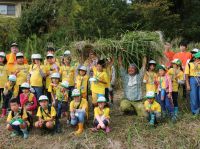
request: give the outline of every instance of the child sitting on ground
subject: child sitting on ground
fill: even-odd
[[[27,82],[23,83],[22,82],[21,88],[23,93],[20,94],[20,103],[21,107],[25,108],[27,112],[29,112],[32,116],[37,108],[37,102],[36,98],[34,94],[30,92],[30,87],[29,83],[25,83]]]
[[[88,118],[88,103],[86,99],[82,98],[81,99],[81,95],[80,90],[76,89],[75,88],[72,92],[72,95],[73,99],[70,104],[70,111],[71,121],[71,125],[75,126],[78,125],[78,129],[74,134],[78,136],[78,135],[82,134],[84,127],[83,129],[84,125],[85,119]]]
[[[10,100],[10,106],[11,110],[8,116],[7,121],[8,125],[7,123],[7,130],[12,131],[11,137],[14,137],[18,135],[23,134],[23,138],[26,139],[28,138],[28,133],[27,129],[30,124],[28,121],[28,116],[25,109],[24,108],[20,108],[20,106],[18,102],[18,99],[16,98],[14,98]]]
[[[49,100],[47,96],[43,95],[42,94],[39,98],[39,103],[40,105],[37,112],[38,121],[35,123],[35,127],[38,128],[45,128],[49,130],[50,130],[54,129],[55,125],[56,110],[55,109],[53,106],[49,106]]]
[[[150,125],[155,125],[155,123],[156,123],[160,120],[161,116],[161,107],[159,103],[155,101],[155,92],[150,91],[148,92],[147,92],[146,96],[147,100],[144,103],[145,110],[147,114],[147,117]]]
[[[110,109],[107,105],[107,103],[105,97],[101,96],[102,97],[99,97],[97,101],[98,105],[99,106],[95,107],[94,112],[94,126],[96,127],[91,130],[94,131],[99,131],[97,130],[102,129],[106,131],[107,133],[110,132],[109,124],[110,122]]]

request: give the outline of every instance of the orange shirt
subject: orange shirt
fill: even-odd
[[[171,65],[171,61],[172,61],[175,54],[175,52],[171,51],[170,49],[167,53],[165,50],[164,54],[168,60],[168,62],[166,64],[167,67],[170,67]]]
[[[7,63],[7,67],[9,72],[12,73],[15,71],[15,67],[14,66],[16,63],[16,55],[12,53],[8,54],[6,56]],[[26,58],[24,58],[24,64],[28,64],[28,62]]]
[[[179,52],[175,54],[173,58],[174,59],[180,59],[182,63],[183,69],[184,69],[188,59],[192,59],[192,54],[189,52]]]

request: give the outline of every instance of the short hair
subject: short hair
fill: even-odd
[[[187,41],[181,41],[179,44],[179,46],[183,46],[187,47],[188,43]]]
[[[19,102],[17,98],[12,98],[10,101],[10,103],[15,103],[19,104]]]
[[[105,67],[105,60],[99,60],[97,63],[97,65],[102,65],[100,66]]]

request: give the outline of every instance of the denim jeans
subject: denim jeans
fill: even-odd
[[[35,91],[35,95],[37,99],[37,101],[42,94],[43,96],[43,87],[38,87],[32,86]]]
[[[198,85],[199,81],[198,83],[197,79],[200,79],[200,77],[196,78],[195,77],[191,77],[190,80],[190,88],[191,86],[190,95],[190,100],[191,110],[193,114],[199,114],[200,104],[200,86]]]
[[[79,123],[84,123],[86,114],[85,112],[78,112],[78,116],[74,116],[76,117],[72,119],[71,117],[71,125],[75,126],[76,125]]]

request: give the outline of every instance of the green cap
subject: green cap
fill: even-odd
[[[156,92],[150,91],[148,92],[147,92],[145,97],[148,98],[155,98],[155,93]]]
[[[171,62],[174,64],[178,64],[177,65],[181,66],[182,63],[181,60],[177,59],[175,59]]]
[[[166,70],[166,67],[163,65],[158,65],[157,67],[158,71],[159,69]]]
[[[200,52],[197,53],[193,56],[197,59],[199,59],[200,57]]]

